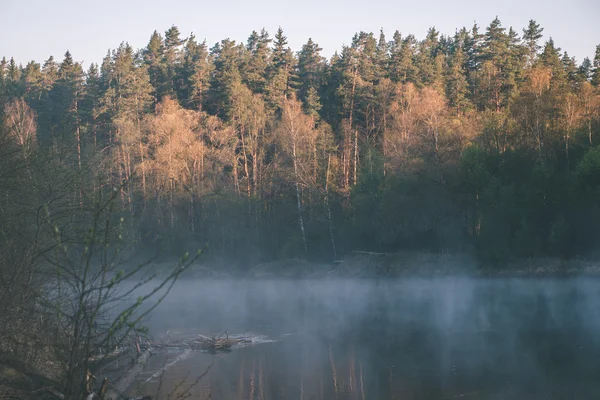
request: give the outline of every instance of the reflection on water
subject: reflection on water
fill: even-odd
[[[566,280],[466,280],[408,280],[393,282],[354,281],[222,281],[181,282],[172,297],[161,306],[149,325],[154,332],[251,332],[267,336],[276,341],[254,344],[215,355],[194,351],[161,352],[153,356],[132,390],[137,394],[153,395],[158,398],[267,399],[554,399],[596,398],[600,393],[600,281]]]

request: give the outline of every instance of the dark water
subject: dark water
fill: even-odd
[[[406,280],[390,282],[362,281],[180,281],[173,293],[148,323],[155,334],[219,333],[226,330],[232,334],[264,335],[274,341],[255,344],[223,354],[175,351],[154,355],[133,390],[137,394],[150,394],[156,398],[265,399],[600,399],[600,280],[565,280],[540,279],[504,280],[440,279],[436,280]],[[155,373],[165,367],[163,375]]]

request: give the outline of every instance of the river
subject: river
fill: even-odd
[[[157,400],[178,398],[232,400],[251,399],[584,399],[600,397],[600,280],[570,279],[407,279],[394,281],[352,280],[215,280],[181,281],[146,323],[156,337],[227,333],[251,338],[254,342],[224,353],[212,354],[200,351],[162,350],[153,355],[129,392],[135,395],[152,395]]]

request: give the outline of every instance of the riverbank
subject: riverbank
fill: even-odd
[[[287,259],[261,263],[249,267],[218,261],[204,260],[192,266],[184,275],[195,278],[246,278],[257,279],[280,278],[306,278],[310,279],[333,278],[383,278],[465,276],[480,277],[535,277],[568,276],[600,276],[600,262],[585,260],[564,260],[556,258],[537,258],[514,260],[501,265],[488,265],[480,263],[473,257],[467,254],[441,254],[420,252],[375,253],[371,252],[355,252],[343,259],[330,263],[309,261],[298,259]]]

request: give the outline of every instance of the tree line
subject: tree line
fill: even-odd
[[[108,187],[119,187],[119,212],[125,219],[127,240],[135,246],[152,248],[157,244],[174,254],[204,245],[210,257],[245,264],[290,257],[335,260],[354,250],[387,251],[412,250],[474,253],[482,262],[500,265],[513,257],[593,257],[600,235],[598,231],[600,176],[600,45],[592,58],[578,63],[550,39],[542,42],[543,29],[533,19],[521,34],[495,19],[484,30],[475,25],[445,36],[432,27],[423,40],[396,31],[391,39],[362,31],[329,59],[322,56],[320,46],[310,38],[297,53],[291,50],[281,27],[272,38],[266,30],[252,32],[244,44],[226,38],[210,47],[192,34],[184,38],[174,25],[163,34],[154,31],[146,47],[136,50],[125,42],[107,53],[100,65],[92,64],[86,72],[67,50],[61,62],[49,57],[42,65],[33,61],[22,67],[12,59],[0,61],[0,98],[5,156],[0,173],[0,188],[4,193],[4,245],[35,222],[32,210],[58,196],[76,209]]]

